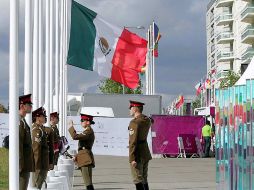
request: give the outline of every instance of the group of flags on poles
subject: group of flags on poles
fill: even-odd
[[[196,91],[196,95],[199,96],[202,92],[202,91],[207,89],[211,89],[212,85],[215,83],[216,79],[215,75],[216,73],[216,69],[212,69],[208,74],[208,76],[200,80],[200,82],[198,82],[195,86]]]
[[[101,76],[109,78],[126,86],[133,89],[139,85],[139,73],[143,72],[146,65],[147,44],[147,40],[131,32],[125,28],[121,28],[112,24],[93,11],[82,5],[72,0],[71,15],[71,21],[70,34],[69,47],[67,59],[67,63],[85,70],[95,71]],[[154,56],[158,58],[158,42],[161,37],[158,26],[154,23],[154,34],[153,32],[154,42],[153,46],[154,52]]]

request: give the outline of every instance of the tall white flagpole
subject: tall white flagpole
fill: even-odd
[[[146,81],[146,95],[150,94],[149,93],[148,84],[148,79],[149,65],[149,30],[146,34],[146,38],[148,42],[147,47],[148,52],[147,50],[146,61],[146,69],[145,73]]]
[[[34,21],[33,38],[33,97],[33,109],[37,109],[39,106],[38,102],[39,88],[39,80],[38,82],[39,76],[39,63],[38,65],[39,59],[39,39],[38,41],[39,33],[39,1],[34,1]]]
[[[56,111],[59,112],[59,0],[55,0],[55,35],[56,33],[55,40],[55,98],[54,102],[55,100]]]
[[[32,93],[32,0],[26,0],[25,5],[25,45],[24,64],[24,94],[28,94]],[[26,116],[26,120],[29,125],[31,125],[32,119],[31,114],[27,114]]]
[[[9,189],[14,190],[18,190],[19,188],[19,136],[18,123],[19,119],[18,112],[18,104],[19,106],[18,97],[18,93],[19,89],[18,87],[19,75],[18,68],[19,70],[18,53],[18,29],[19,23],[18,25],[19,9],[19,0],[10,0],[10,35],[9,70],[9,130],[10,137],[9,152]]]
[[[66,137],[67,133],[67,94],[68,90],[67,73],[67,58],[68,42],[68,0],[65,0],[65,38],[64,43],[65,41],[65,45],[64,48],[65,46],[64,67],[64,83],[65,81],[64,86],[64,125],[65,131],[64,129],[65,135]]]
[[[150,41],[151,39],[150,44],[151,44],[150,47],[150,61],[149,65],[150,69],[150,95],[153,95],[153,79],[152,81],[153,77],[153,66],[152,62],[153,58],[153,28],[151,24],[150,27]]]
[[[60,70],[60,75],[59,80],[60,78],[59,86],[60,84],[59,101],[59,120],[60,124],[59,129],[60,135],[63,135],[63,115],[63,92],[63,69],[63,43],[64,37],[63,33],[64,27],[63,28],[64,22],[64,3],[65,2],[61,1],[60,16],[60,64],[59,62],[60,66],[59,72]]]
[[[63,32],[64,30],[63,36],[64,40],[62,41],[64,42],[63,49],[63,64],[62,62],[63,66],[63,129],[64,127],[63,132],[63,134],[66,135],[66,124],[65,126],[66,120],[66,104],[65,106],[66,100],[66,64],[65,66],[66,60],[66,17],[67,19],[66,14],[66,7],[67,7],[66,5],[67,1],[65,0],[63,0],[64,5],[63,10],[64,8],[64,19]]]
[[[152,79],[153,83],[152,81],[153,87],[152,95],[153,94],[154,96],[155,92],[155,64],[154,49],[155,45],[154,32],[154,24],[155,24],[153,21],[153,28],[152,37],[153,35],[152,40],[153,47],[152,56],[152,66],[153,64],[152,69],[153,67],[152,72]]]
[[[50,0],[50,13],[49,32],[49,63],[50,67],[49,69],[50,73],[49,82],[49,95],[50,93],[49,100],[49,110],[46,110],[50,113],[53,112],[53,36],[54,38],[53,29],[53,9],[54,1],[52,0]]]
[[[50,110],[50,87],[49,83],[50,77],[50,42],[49,36],[50,30],[49,26],[50,20],[49,15],[50,17],[50,3],[49,1],[51,0],[46,0],[46,5],[45,9],[46,11],[45,16],[46,14],[45,29],[46,41],[45,46],[46,44],[45,51],[45,59],[46,57],[45,64],[46,64],[45,68],[45,107],[48,119],[47,122],[47,126],[49,126]]]
[[[39,68],[39,107],[44,105],[45,101],[45,83],[44,85],[45,79],[45,69],[44,54],[43,35],[44,33],[43,28],[44,30],[43,23],[43,1],[40,0],[39,3],[39,62],[38,60]]]

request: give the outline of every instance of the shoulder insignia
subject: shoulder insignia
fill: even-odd
[[[134,134],[134,130],[132,129],[129,130],[129,135],[133,135]]]
[[[41,142],[41,138],[37,137],[34,137],[34,141],[38,142],[39,144]]]
[[[85,135],[86,135],[85,131],[84,131],[80,134]]]

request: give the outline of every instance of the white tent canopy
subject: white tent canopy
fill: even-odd
[[[247,68],[243,74],[240,78],[236,83],[235,85],[242,85],[246,84],[246,79],[254,79],[254,57],[253,57]]]

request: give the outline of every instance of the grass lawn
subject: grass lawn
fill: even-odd
[[[8,188],[8,173],[9,175],[8,167],[9,163],[8,165],[8,150],[4,148],[0,148],[0,189],[3,190],[7,190]]]

